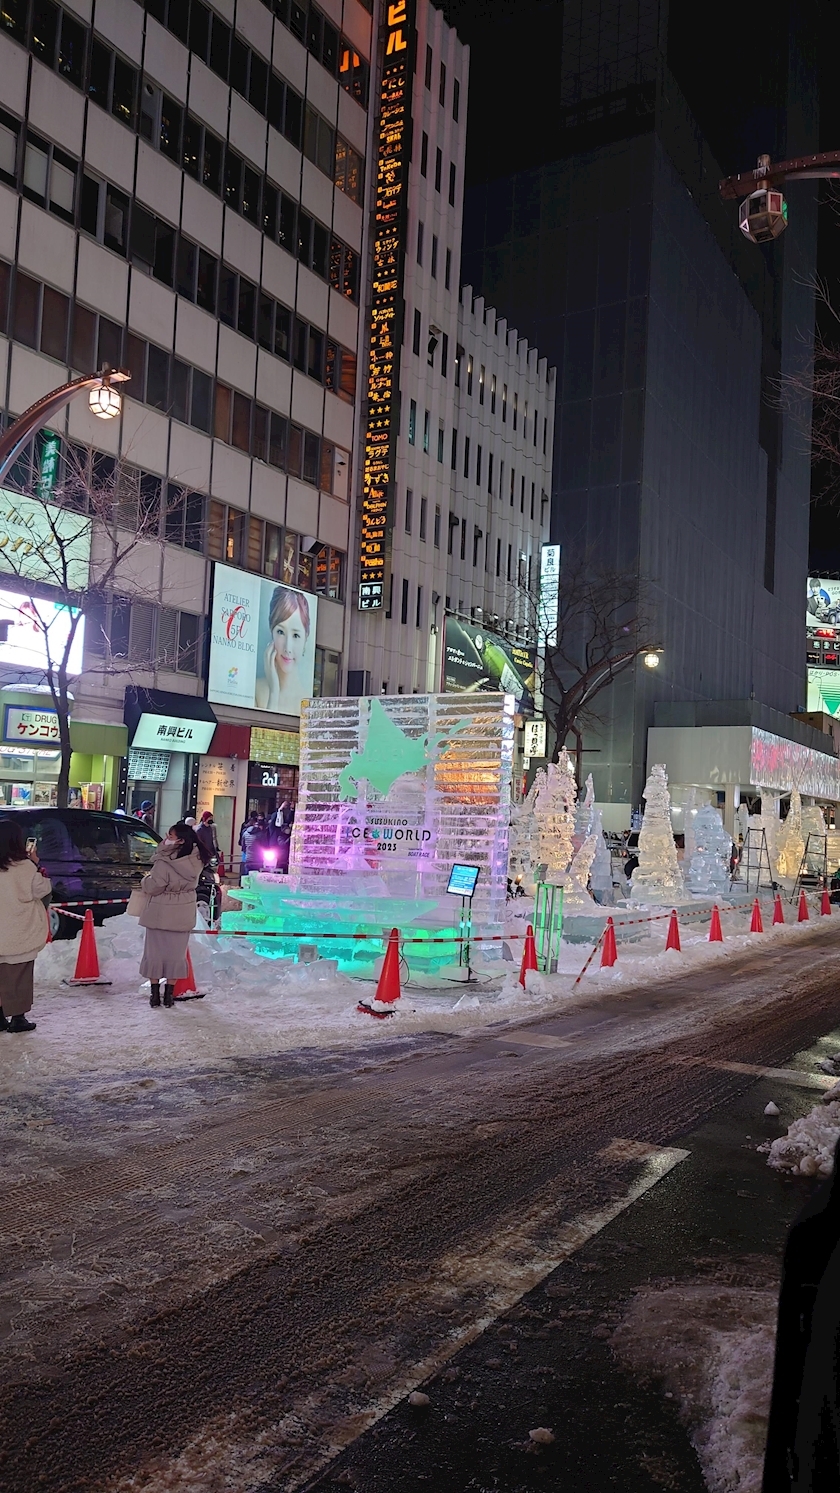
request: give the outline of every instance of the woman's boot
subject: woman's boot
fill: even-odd
[[[167,980],[165,987],[163,997],[163,1007],[171,1008],[174,1004],[174,984],[170,984]]]
[[[161,1003],[160,985],[159,981],[151,981],[150,1007],[160,1007]]]
[[[28,1021],[26,1015],[22,1014],[11,1016],[8,1026],[9,1032],[16,1033],[34,1031],[36,1028],[36,1023]]]
[[[4,1031],[8,1030],[9,1023],[2,1010],[2,1007],[0,1007],[0,1031]]]

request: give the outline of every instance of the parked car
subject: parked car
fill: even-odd
[[[0,819],[14,819],[21,824],[26,839],[34,838],[39,859],[52,883],[52,903],[68,904],[71,910],[84,913],[84,902],[115,899],[114,905],[93,908],[94,922],[99,926],[106,918],[124,913],[130,893],[148,870],[160,837],[157,832],[138,819],[124,815],[70,808],[4,808],[0,809]],[[53,939],[75,938],[82,926],[77,919],[65,917],[55,906],[49,910]]]

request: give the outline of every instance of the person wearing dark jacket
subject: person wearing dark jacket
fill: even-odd
[[[199,824],[195,830],[196,837],[207,853],[207,860],[220,856],[219,846],[214,818],[210,811],[204,811]]]
[[[793,1222],[785,1247],[779,1303],[772,1392],[768,1423],[762,1493],[836,1493],[840,1486],[840,1145],[838,1141],[832,1177],[819,1186]]]

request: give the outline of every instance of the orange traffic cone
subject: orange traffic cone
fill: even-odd
[[[46,909],[47,925],[47,935],[46,940],[47,944],[52,943],[51,922],[49,908]]]
[[[524,989],[526,985],[526,973],[532,970],[536,971],[538,967],[533,927],[530,923],[527,928],[518,983]]]
[[[824,888],[821,895],[820,910],[820,914],[823,916],[831,916],[831,908],[829,892],[827,888]]]
[[[724,942],[718,906],[714,904],[711,917],[709,933],[709,942]]]
[[[681,946],[678,923],[677,914],[676,910],[672,910],[671,914],[666,942],[666,950],[673,949],[681,953]]]
[[[187,950],[187,974],[176,981],[173,993],[173,999],[179,999],[189,998],[189,993],[193,993],[195,997],[199,995],[189,948]]]
[[[74,976],[64,983],[73,985],[84,984],[108,984],[112,982],[101,977],[96,943],[92,910],[87,908],[84,918]]]
[[[607,920],[603,938],[601,964],[601,968],[612,968],[617,961],[617,950],[613,919],[610,915]]]
[[[375,1009],[380,1006],[392,1007],[401,996],[399,970],[399,930],[393,927],[389,936],[388,943],[374,999],[375,1005],[360,1001],[357,1006],[357,1011],[382,1019],[394,1015],[393,1009]]]
[[[753,905],[750,928],[750,933],[763,933],[763,924],[761,910],[758,898],[756,898]]]
[[[773,925],[783,925],[785,921],[784,916],[782,902],[780,894],[778,892],[775,894],[773,916],[772,921]]]
[[[807,902],[805,895],[804,889],[801,889],[798,907],[798,914],[797,921],[801,923],[809,920],[809,914]]]

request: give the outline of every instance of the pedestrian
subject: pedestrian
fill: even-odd
[[[840,1485],[840,1243],[840,1141],[835,1150],[833,1175],[816,1190],[796,1217],[785,1245],[779,1301],[772,1392],[768,1423],[762,1493],[835,1493]]]
[[[196,837],[203,846],[210,859],[219,857],[219,846],[214,818],[211,811],[202,812],[200,823],[195,830]]]
[[[0,822],[0,1031],[21,1032],[33,1031],[37,1024],[26,1019],[33,1003],[33,978],[35,957],[47,943],[49,923],[44,900],[52,891],[51,883],[41,869],[34,845],[28,851],[21,824],[10,820]]]
[[[151,982],[150,1006],[161,1006],[160,984],[164,982],[163,1006],[172,1007],[175,982],[188,974],[187,952],[190,933],[195,925],[197,908],[196,887],[203,867],[209,856],[191,828],[181,821],[171,827],[154,854],[151,871],[142,878],[141,889],[148,901],[138,920],[147,931],[139,973]]]
[[[197,822],[195,818],[191,816],[186,816],[183,822],[189,827],[195,829]]]
[[[136,817],[151,827],[154,827],[154,805],[152,801],[146,800],[141,803],[140,808],[136,813]]]

